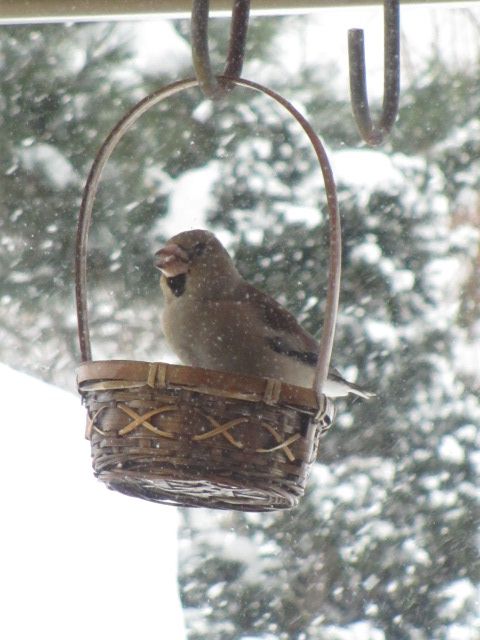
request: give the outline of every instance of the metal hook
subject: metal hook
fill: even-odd
[[[364,39],[364,32],[360,29],[351,29],[348,33],[348,39],[351,99],[353,112],[358,129],[365,142],[372,146],[380,145],[391,131],[398,112],[400,84],[400,74],[399,61],[400,55],[399,0],[384,0],[384,94],[382,112],[378,125],[372,123],[367,94],[366,83]]]
[[[208,28],[209,0],[193,0],[191,23],[192,57],[196,76],[205,96],[214,99],[219,99],[232,89],[234,85],[227,82],[220,83],[213,74],[210,61],[208,39]],[[222,75],[234,79],[239,79],[243,65],[249,16],[250,0],[234,0],[233,4],[230,34],[230,39],[226,65]]]

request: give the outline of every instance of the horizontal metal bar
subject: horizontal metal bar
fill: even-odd
[[[191,10],[191,0],[77,0],[69,2],[65,0],[0,0],[0,24],[16,24],[42,22],[142,19],[147,19],[155,16],[170,17],[189,17]],[[324,7],[373,5],[382,4],[382,0],[252,0],[250,12],[259,14],[302,13]],[[232,0],[211,0],[211,15],[231,14]],[[432,0],[402,0],[402,4],[429,4]],[[450,2],[453,0],[439,0],[443,2]]]

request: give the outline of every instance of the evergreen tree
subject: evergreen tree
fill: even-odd
[[[336,425],[323,440],[306,495],[297,509],[285,513],[247,514],[184,510],[180,575],[191,639],[340,640],[359,637],[418,640],[452,640],[460,629],[480,629],[475,604],[479,587],[478,534],[479,402],[472,389],[472,373],[463,369],[455,354],[478,336],[478,290],[473,273],[478,264],[478,207],[480,134],[478,129],[480,64],[458,73],[437,57],[416,84],[403,89],[401,114],[393,136],[383,151],[358,151],[353,175],[340,170],[338,184],[344,228],[344,266],[341,305],[334,359],[344,374],[376,390],[379,398],[367,403],[340,403]],[[327,245],[324,192],[314,156],[298,126],[268,99],[237,88],[226,102],[211,105],[199,99],[198,90],[185,93],[156,108],[128,133],[109,163],[98,195],[90,244],[89,277],[94,357],[156,357],[160,356],[159,298],[150,256],[163,238],[161,223],[170,210],[172,186],[183,173],[209,165],[217,172],[207,221],[213,230],[227,229],[242,274],[289,306],[311,332],[320,332],[325,294]],[[168,79],[131,72],[131,52],[119,29],[100,25],[4,27],[0,44],[1,141],[0,200],[3,251],[0,255],[0,321],[2,360],[65,384],[78,357],[72,295],[73,241],[82,188],[96,149],[122,113],[138,99]],[[330,89],[331,68],[306,68],[294,78],[284,78],[272,49],[277,27],[264,18],[253,22],[249,38],[249,62],[262,58],[265,78],[275,78],[275,87],[300,103],[328,144],[338,168],[358,142],[347,99]],[[226,31],[221,21],[210,30],[214,67],[224,55]],[[303,18],[281,20],[283,30],[296,29]],[[452,277],[465,277],[465,288],[449,287]],[[186,38],[186,22],[177,22],[177,33]],[[191,76],[191,70],[179,69],[179,76]]]
[[[76,225],[83,187],[98,147],[119,118],[139,99],[173,80],[169,77],[139,72],[133,65],[133,49],[124,29],[115,25],[37,25],[33,27],[3,27],[0,47],[0,90],[2,95],[0,173],[0,221],[4,251],[0,257],[0,319],[2,360],[70,388],[74,379],[70,371],[79,362],[73,295],[73,266]],[[164,239],[160,222],[169,210],[171,193],[177,178],[184,173],[207,164],[217,153],[223,134],[210,120],[196,116],[200,92],[194,88],[153,108],[130,130],[114,152],[104,172],[96,200],[89,243],[88,281],[93,351],[94,358],[124,357],[154,359],[162,354],[162,336],[158,321],[160,296],[151,256]],[[250,55],[253,60],[267,50],[274,31],[269,21],[262,21],[259,26],[253,25],[249,42]],[[224,53],[224,25],[213,25],[210,35],[215,65]],[[191,66],[185,70],[179,62],[178,77],[192,76]],[[179,35],[187,32],[188,21],[176,22]]]
[[[336,426],[321,443],[319,458],[305,498],[295,511],[277,514],[224,514],[186,513],[183,534],[181,574],[192,639],[207,637],[214,639],[256,638],[281,640],[367,638],[410,639],[454,638],[455,629],[479,629],[475,608],[480,576],[477,534],[480,517],[477,492],[480,407],[462,369],[456,366],[452,344],[458,344],[459,330],[455,324],[460,290],[452,301],[445,294],[446,281],[460,253],[478,246],[478,237],[451,233],[451,212],[460,207],[466,189],[478,191],[478,93],[466,92],[466,86],[478,86],[478,69],[466,77],[437,60],[427,72],[429,89],[408,88],[395,135],[386,152],[358,152],[359,172],[381,153],[392,180],[358,187],[358,179],[342,176],[339,191],[344,228],[344,265],[341,307],[334,358],[339,367],[378,391],[378,400],[349,406],[341,402]],[[231,155],[216,186],[217,203],[211,214],[212,224],[223,224],[241,238],[236,255],[246,277],[286,302],[312,331],[320,329],[326,280],[324,225],[317,223],[324,202],[312,175],[319,173],[302,137],[281,114],[271,127],[271,111],[260,100],[250,105],[256,116],[255,136]],[[309,111],[332,148],[341,147],[348,130],[315,114],[315,99],[308,100]],[[443,123],[432,135],[411,134],[426,121]],[[308,209],[302,222],[288,221],[300,201]],[[250,228],[263,227],[263,235],[252,242]],[[451,119],[450,112],[463,99],[465,107]],[[341,164],[341,149],[332,155]],[[344,113],[344,103],[333,111]]]

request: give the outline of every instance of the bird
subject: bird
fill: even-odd
[[[300,325],[294,315],[272,298],[249,283],[241,276],[228,252],[214,234],[206,230],[197,229],[182,232],[174,236],[154,255],[154,266],[161,271],[160,285],[164,298],[164,307],[162,319],[163,331],[167,342],[183,364],[191,366],[276,379],[298,386],[312,388],[319,347],[317,340]],[[375,394],[343,378],[337,370],[331,368],[322,391],[329,399],[351,394],[368,399]]]

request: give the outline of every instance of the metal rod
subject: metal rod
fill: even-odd
[[[348,33],[349,66],[350,70],[350,85],[352,108],[357,127],[362,137],[367,144],[374,146],[380,145],[390,133],[398,113],[400,85],[400,51],[399,0],[384,0],[384,95],[381,115],[377,123],[372,122],[367,93],[366,80],[364,40],[363,29],[351,29]]]
[[[108,20],[144,20],[159,17],[165,18],[172,17],[188,18],[191,12],[191,0],[76,0],[70,3],[63,0],[0,0],[0,25],[4,24],[77,21]],[[301,0],[301,4],[295,0],[252,0],[252,14],[274,15],[294,12],[298,14],[310,12],[326,7],[348,7],[353,8],[363,6],[381,4],[383,0]],[[231,0],[211,0],[211,15],[226,15],[231,7]],[[433,0],[402,0],[404,4],[431,4]],[[458,4],[467,2],[471,5],[479,0],[455,0]],[[443,4],[452,3],[452,0],[434,0]]]
[[[228,82],[219,83],[212,71],[209,52],[208,32],[209,0],[193,0],[191,22],[192,57],[196,76],[203,92],[208,98],[219,99],[232,89],[234,85]],[[250,0],[234,0],[232,11],[229,46],[226,64],[222,75],[231,78],[238,78],[242,71],[246,42],[249,16]]]

